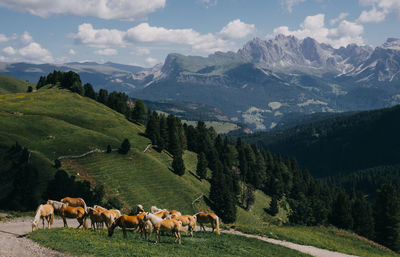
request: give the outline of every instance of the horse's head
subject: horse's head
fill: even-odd
[[[111,237],[112,236],[114,231],[113,226],[110,226],[108,229],[108,236]]]
[[[32,232],[38,228],[37,220],[36,222],[35,219],[32,223]]]

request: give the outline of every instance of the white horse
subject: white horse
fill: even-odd
[[[160,209],[155,206],[151,206],[150,211],[150,212],[154,214],[155,213],[163,211],[167,211],[167,209]]]
[[[68,205],[69,204],[58,201],[53,200],[49,200],[48,199],[47,204],[52,205],[55,211],[59,212],[61,209],[63,207]]]
[[[160,232],[163,231],[170,231],[174,233],[176,239],[175,240],[175,244],[178,240],[180,245],[181,243],[181,235],[180,233],[182,225],[182,222],[174,219],[169,220],[165,220],[151,213],[146,213],[144,217],[144,221],[150,221],[152,224],[155,230],[156,234],[156,242],[154,243],[160,242]]]
[[[38,224],[40,219],[42,219],[43,227],[44,229],[44,222],[46,218],[48,228],[51,228],[52,223],[53,225],[54,217],[54,210],[53,206],[49,204],[44,204],[46,205],[41,204],[37,209],[36,214],[32,223],[32,231],[33,231],[38,228]]]

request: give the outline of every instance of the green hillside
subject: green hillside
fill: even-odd
[[[8,76],[4,75],[0,75],[0,94],[9,94],[22,92],[26,92],[29,86],[30,86],[34,87],[35,86],[31,83],[20,80],[13,77]]]

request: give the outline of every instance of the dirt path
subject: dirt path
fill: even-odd
[[[33,257],[46,256],[69,257],[70,255],[65,254],[40,246],[24,236],[31,232],[31,222],[32,218],[19,218],[8,222],[0,222],[0,257]],[[233,234],[250,238],[255,238],[270,243],[279,245],[296,250],[300,252],[320,257],[352,257],[355,255],[349,255],[318,248],[311,246],[307,246],[260,236],[247,234],[238,231],[230,230],[220,230],[223,233]],[[63,222],[59,219],[55,219],[53,227],[63,227]],[[71,227],[76,227],[78,224],[76,220],[70,219],[67,224]]]

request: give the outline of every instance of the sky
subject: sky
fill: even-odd
[[[92,61],[100,63],[112,62],[150,67],[162,62],[169,53],[206,56],[217,51],[237,51],[248,41],[256,37],[265,40],[269,40],[278,34],[293,35],[299,38],[312,37],[322,43],[327,43],[336,48],[353,43],[375,47],[383,44],[390,37],[400,38],[400,0],[83,0],[0,0],[0,62],[62,63]]]

